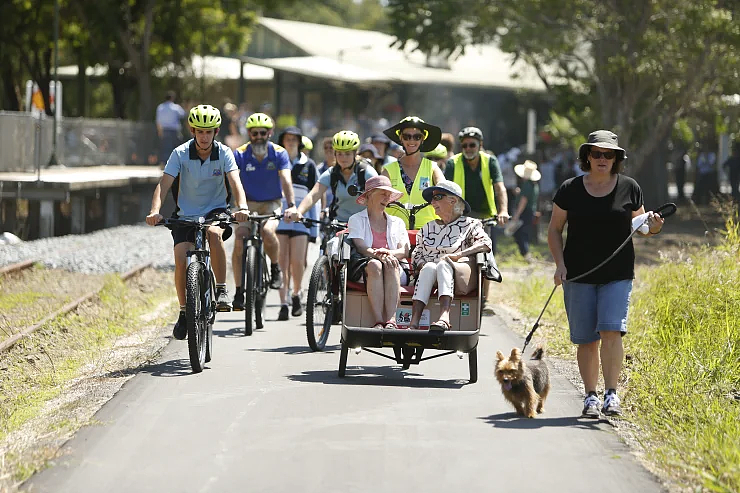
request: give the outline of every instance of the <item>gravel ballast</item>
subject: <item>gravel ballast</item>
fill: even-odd
[[[47,238],[15,244],[0,246],[0,267],[26,260],[36,259],[47,267],[89,274],[114,272],[123,273],[145,263],[152,262],[155,269],[174,269],[172,236],[166,227],[153,227],[141,224],[130,226],[121,226],[97,231],[89,234]]]

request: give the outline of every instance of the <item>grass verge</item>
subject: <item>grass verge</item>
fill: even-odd
[[[638,267],[629,318],[629,336],[624,339],[627,362],[623,376],[623,402],[627,419],[640,429],[639,439],[649,459],[676,488],[689,488],[693,491],[740,492],[740,232],[736,214],[727,219],[723,242],[717,247],[704,249],[692,255],[679,255],[658,265]],[[545,314],[536,338],[545,342],[550,353],[573,359],[575,352],[569,341],[562,292],[559,288]],[[530,318],[536,318],[552,288],[551,280],[540,275],[526,277],[518,281],[512,295],[522,313]]]
[[[85,422],[79,422],[75,407],[82,396],[76,397],[50,411],[49,405],[84,375],[93,373],[99,376],[125,368],[111,367],[113,361],[118,360],[113,350],[116,340],[124,336],[133,335],[145,325],[163,326],[174,316],[177,306],[171,281],[171,274],[148,270],[125,284],[117,275],[107,276],[102,290],[97,298],[80,306],[76,311],[54,320],[0,355],[0,472],[0,489],[24,481],[55,453],[56,449],[42,450],[30,443],[20,444],[24,441],[32,442],[33,438],[73,431]],[[147,315],[168,300],[173,300],[170,307],[156,319],[145,320]]]

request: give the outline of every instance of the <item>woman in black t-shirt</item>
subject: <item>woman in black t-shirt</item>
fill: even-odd
[[[618,145],[618,137],[610,131],[600,130],[590,134],[579,150],[580,168],[588,174],[566,180],[555,193],[551,222],[548,231],[548,244],[556,264],[555,285],[563,284],[565,305],[569,323],[571,341],[578,345],[577,358],[586,393],[583,412],[583,417],[598,418],[600,410],[607,415],[622,414],[616,390],[624,354],[621,337],[626,333],[626,320],[634,273],[634,249],[631,241],[611,260],[595,272],[574,282],[570,280],[588,271],[609,257],[630,236],[632,218],[644,213],[642,190],[635,180],[620,173],[627,152]],[[658,214],[650,212],[648,221],[649,231],[644,237],[659,233],[664,221]],[[603,407],[596,393],[600,360],[605,384],[605,395]],[[563,231],[567,222],[568,228],[567,240],[563,249]]]

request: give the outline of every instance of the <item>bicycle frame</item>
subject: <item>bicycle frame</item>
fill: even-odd
[[[207,224],[197,228],[195,236],[195,249],[187,251],[188,266],[194,262],[200,262],[204,267],[205,271],[210,274],[206,278],[205,295],[206,299],[204,304],[207,320],[211,323],[211,318],[215,317],[215,310],[212,314],[211,307],[211,303],[215,298],[215,287],[211,281],[212,271],[209,246],[206,237],[206,232]]]

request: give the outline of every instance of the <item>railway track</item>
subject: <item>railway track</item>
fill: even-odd
[[[0,353],[10,348],[22,339],[29,336],[52,320],[73,311],[83,303],[95,297],[100,291],[102,288],[91,291],[79,298],[65,305],[61,308],[48,315],[38,322],[30,326],[25,328],[4,341],[0,342]],[[32,260],[10,265],[0,269],[0,276],[10,273],[17,272],[32,266],[36,261]],[[121,275],[121,280],[127,281],[153,265],[149,262],[138,266]]]
[[[0,267],[0,277],[10,274],[16,273],[29,268],[33,266],[37,261],[32,259]]]

